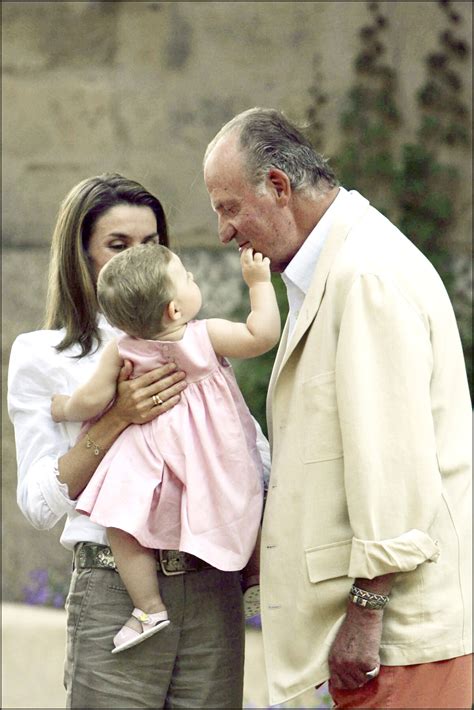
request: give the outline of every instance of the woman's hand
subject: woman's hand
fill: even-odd
[[[142,424],[152,420],[157,416],[169,410],[179,402],[181,392],[186,388],[185,373],[181,371],[176,371],[176,363],[168,363],[134,379],[130,379],[133,368],[131,361],[125,361],[119,375],[117,386],[117,396],[113,406],[116,415],[128,424],[132,423]]]
[[[131,423],[142,424],[150,421],[158,415],[172,408],[180,400],[180,393],[186,386],[184,372],[176,371],[175,363],[169,363],[137,378],[130,379],[133,368],[131,362],[125,361],[117,380],[117,395],[113,404],[89,429],[90,437],[98,445],[100,456],[85,446],[83,439],[79,439],[73,447],[58,460],[58,480],[67,485],[70,498],[75,500],[88,483],[98,465],[107,451],[122,432]],[[164,404],[156,404],[152,401],[154,395],[160,398]]]

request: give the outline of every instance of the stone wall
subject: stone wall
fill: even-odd
[[[162,199],[169,217],[173,245],[182,251],[203,283],[210,306],[231,311],[241,294],[237,254],[217,248],[215,222],[202,181],[201,162],[206,145],[220,126],[235,113],[255,105],[279,107],[297,122],[305,119],[316,67],[328,100],[321,113],[325,129],[325,155],[331,159],[339,145],[338,119],[353,79],[353,60],[359,46],[358,31],[368,18],[365,2],[6,2],[2,2],[3,144],[3,383],[12,341],[17,334],[41,326],[49,242],[59,202],[68,190],[82,178],[105,171],[118,171],[142,182]],[[70,559],[57,543],[59,530],[37,534],[23,519],[15,503],[16,472],[12,431],[6,413],[3,397],[3,592],[5,600],[21,601],[29,569],[46,566],[66,576]],[[389,59],[399,68],[399,98],[408,139],[416,126],[415,93],[424,80],[423,57],[435,47],[444,19],[436,2],[380,2],[392,28],[387,37]],[[470,210],[466,209],[455,236],[455,248],[464,254],[470,243]],[[473,5],[461,1],[455,4],[464,18],[463,30],[470,39]],[[471,193],[470,156],[460,161],[468,205]],[[466,69],[466,85],[471,86],[470,69]]]
[[[303,120],[310,101],[308,90],[314,79],[314,59],[328,100],[322,116],[325,127],[325,153],[329,158],[336,152],[339,137],[337,120],[353,78],[353,60],[359,44],[358,31],[368,18],[365,2],[3,2],[3,214],[4,244],[47,245],[59,201],[67,190],[84,177],[107,170],[117,170],[142,182],[164,201],[175,237],[182,245],[214,243],[215,224],[201,178],[201,162],[205,147],[218,128],[236,112],[255,105],[277,106],[296,120]],[[387,35],[389,60],[399,68],[399,96],[408,135],[414,127],[415,91],[423,82],[425,68],[421,60],[436,47],[437,35],[446,23],[436,2],[380,2],[391,28]],[[464,32],[470,37],[472,6],[460,1]]]

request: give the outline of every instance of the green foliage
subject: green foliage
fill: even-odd
[[[396,177],[396,167],[393,155],[393,139],[395,132],[401,121],[399,112],[394,99],[394,90],[396,83],[396,76],[394,71],[385,60],[385,48],[382,40],[388,28],[388,20],[379,12],[377,3],[368,3],[372,21],[360,29],[361,49],[354,60],[355,76],[355,83],[348,93],[346,107],[341,117],[340,123],[344,140],[343,145],[333,162],[340,181],[349,189],[357,188],[361,193],[370,194],[373,201],[384,214],[388,214],[393,206],[393,199],[387,187]]]
[[[232,361],[236,377],[244,397],[252,413],[260,424],[265,435],[267,434],[266,415],[266,398],[270,376],[277,349],[276,347],[259,357],[253,359]],[[272,280],[276,293],[282,319],[282,325],[285,321],[288,310],[286,294],[286,289],[280,276],[273,274]],[[245,320],[248,310],[247,303],[234,317]]]
[[[455,35],[453,28],[461,22],[461,16],[452,10],[450,1],[439,3],[451,27],[440,34],[438,51],[430,53],[426,59],[427,79],[417,94],[420,116],[420,121],[416,142],[403,146],[396,180],[394,184],[399,226],[430,259],[442,278],[450,295],[456,313],[464,351],[467,371],[472,393],[472,311],[468,305],[470,301],[470,287],[467,282],[463,288],[457,287],[450,240],[459,210],[460,177],[457,169],[440,157],[443,146],[452,150],[465,151],[470,146],[470,118],[469,111],[463,100],[463,82],[457,72],[459,62],[465,61],[470,53],[470,47]]]
[[[458,170],[443,158],[443,147],[465,151],[470,141],[470,113],[463,99],[463,82],[457,72],[459,62],[465,61],[471,52],[467,43],[457,37],[454,29],[463,18],[451,8],[451,2],[441,1],[439,5],[450,26],[439,35],[439,48],[426,56],[426,80],[417,93],[419,112],[419,127],[414,141],[398,147],[396,140],[401,135],[402,121],[396,103],[397,77],[395,70],[385,62],[384,37],[389,28],[388,19],[381,13],[385,3],[367,2],[370,20],[360,31],[361,47],[354,61],[355,83],[348,93],[346,107],[341,116],[342,145],[333,163],[342,184],[349,189],[356,189],[369,198],[373,204],[401,229],[428,257],[440,274],[450,294],[458,319],[469,377],[472,384],[472,347],[471,310],[465,306],[470,298],[468,285],[461,291],[455,288],[454,263],[449,243],[460,207],[458,199],[460,182]]]
[[[450,277],[448,263],[444,257],[447,250],[446,236],[455,219],[454,201],[451,192],[452,187],[457,181],[457,173],[453,169],[438,162],[433,152],[429,150],[422,144],[405,144],[402,149],[400,167],[393,188],[399,209],[399,226],[404,233],[410,236],[417,246],[435,262],[435,266],[440,269],[446,283]],[[439,256],[444,256],[440,263]]]
[[[440,274],[450,294],[458,320],[470,383],[472,383],[472,335],[469,278],[454,274],[455,265],[450,246],[450,240],[460,207],[457,200],[460,180],[457,169],[442,158],[442,147],[465,151],[470,142],[470,112],[463,100],[463,83],[456,70],[459,62],[466,61],[470,54],[469,46],[455,35],[455,27],[463,20],[446,0],[438,2],[449,26],[439,37],[440,47],[426,57],[426,81],[417,93],[419,112],[419,126],[415,140],[400,147],[403,124],[396,100],[397,72],[385,59],[384,37],[389,30],[388,20],[381,11],[387,3],[368,2],[369,21],[360,31],[361,48],[354,61],[355,81],[347,96],[347,104],[340,117],[342,144],[338,154],[332,162],[342,184],[348,189],[356,189],[369,198],[373,204],[402,230],[428,257]],[[268,383],[276,349],[259,358],[234,363],[237,378],[251,410],[266,433],[265,406]],[[322,90],[322,76],[318,69],[319,59],[315,56],[313,71],[314,81],[309,90],[311,104],[307,112],[308,136],[317,150],[324,150],[324,124],[321,118],[321,110],[327,99]],[[283,321],[287,311],[286,291],[280,277],[273,277]]]

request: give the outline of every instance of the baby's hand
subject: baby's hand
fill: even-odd
[[[69,400],[69,396],[56,394],[51,397],[51,414],[54,422],[58,423],[66,420],[65,410],[65,406],[68,400]]]
[[[270,266],[270,261],[268,257],[264,257],[260,252],[254,252],[252,248],[247,248],[242,251],[240,260],[241,260],[242,275],[246,283],[249,288],[258,283],[271,281]]]

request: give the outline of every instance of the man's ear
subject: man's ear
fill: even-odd
[[[173,321],[177,320],[181,317],[181,313],[179,308],[176,302],[172,300],[173,301],[170,301],[166,309],[166,314],[170,321]]]
[[[285,172],[276,168],[270,168],[267,178],[277,197],[277,200],[285,206],[288,202],[292,191],[289,179]]]

